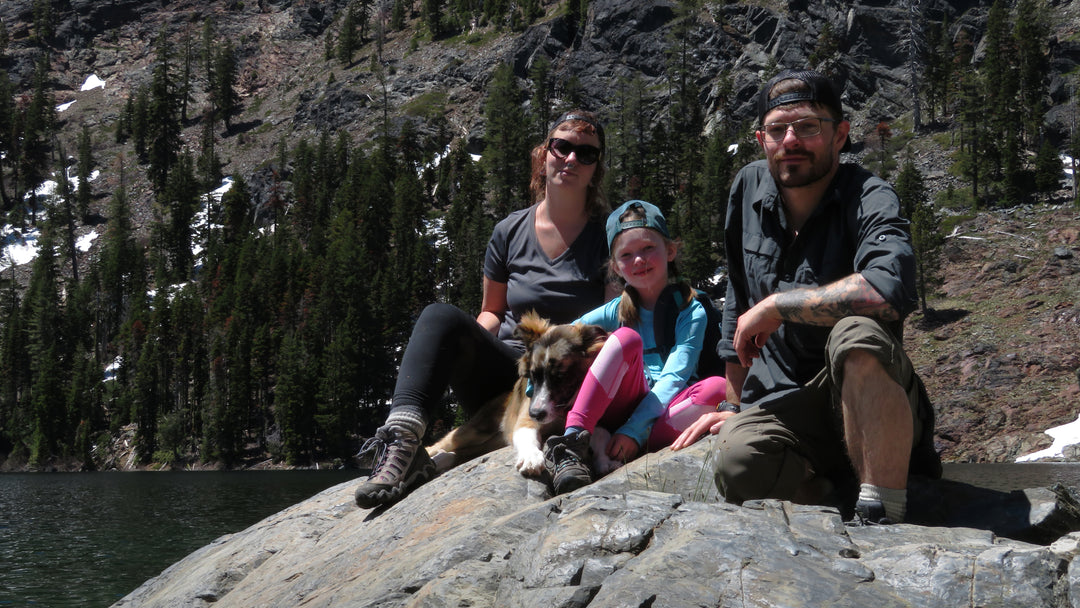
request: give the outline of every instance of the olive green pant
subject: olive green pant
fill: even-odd
[[[809,474],[833,478],[853,475],[843,442],[840,389],[843,384],[843,364],[848,354],[855,349],[867,351],[877,357],[891,378],[906,390],[911,408],[914,429],[913,446],[917,445],[924,430],[925,409],[929,404],[921,405],[925,391],[901,345],[884,326],[867,317],[848,317],[839,322],[830,333],[826,346],[826,367],[802,389],[743,411],[725,422],[719,433],[716,485],[727,501],[739,504],[746,500],[768,498],[792,500]]]

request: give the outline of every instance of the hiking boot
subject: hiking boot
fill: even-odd
[[[355,493],[355,501],[360,508],[369,508],[393,504],[401,499],[416,487],[432,479],[436,474],[435,466],[415,434],[403,428],[391,425],[379,427],[374,436],[366,441],[360,451],[358,457],[374,451],[374,464],[369,478],[358,487]]]
[[[852,523],[856,525],[887,525],[896,523],[886,516],[885,508],[882,502],[878,500],[874,500],[858,499],[855,505],[855,519]]]
[[[590,441],[591,437],[589,431],[580,431],[571,435],[552,436],[546,440],[544,448],[544,466],[551,478],[554,495],[558,495],[572,491],[589,484],[593,481],[588,463],[590,454]]]

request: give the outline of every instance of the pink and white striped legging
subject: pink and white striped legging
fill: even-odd
[[[649,389],[644,372],[642,338],[633,328],[621,327],[610,335],[590,368],[576,397],[574,404],[567,417],[566,425],[585,429],[591,432],[599,425],[613,432],[626,422]],[[726,395],[726,380],[722,377],[708,377],[688,387],[677,394],[654,424],[648,440],[647,450],[654,451],[667,446],[704,413],[713,411]]]

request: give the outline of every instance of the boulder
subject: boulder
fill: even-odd
[[[912,485],[911,518],[941,525],[856,526],[844,523],[837,509],[770,500],[736,506],[720,502],[712,478],[712,437],[683,451],[648,454],[593,484],[568,495],[551,498],[545,484],[519,476],[509,447],[454,468],[388,509],[361,510],[353,503],[354,482],[343,483],[191,554],[116,603],[114,607],[296,607],[544,607],[849,606],[1080,606],[1080,568],[1072,560],[1080,551],[1080,525],[1074,493],[1067,487],[1005,494],[950,482],[918,481]]]

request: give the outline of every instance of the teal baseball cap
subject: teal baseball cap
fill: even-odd
[[[668,229],[666,219],[659,209],[654,205],[648,202],[640,200],[631,200],[622,204],[607,217],[606,228],[609,251],[611,250],[614,239],[621,232],[629,229],[641,227],[654,229],[666,238],[671,239]],[[644,218],[624,221],[618,219],[629,210],[636,207],[643,211]]]

